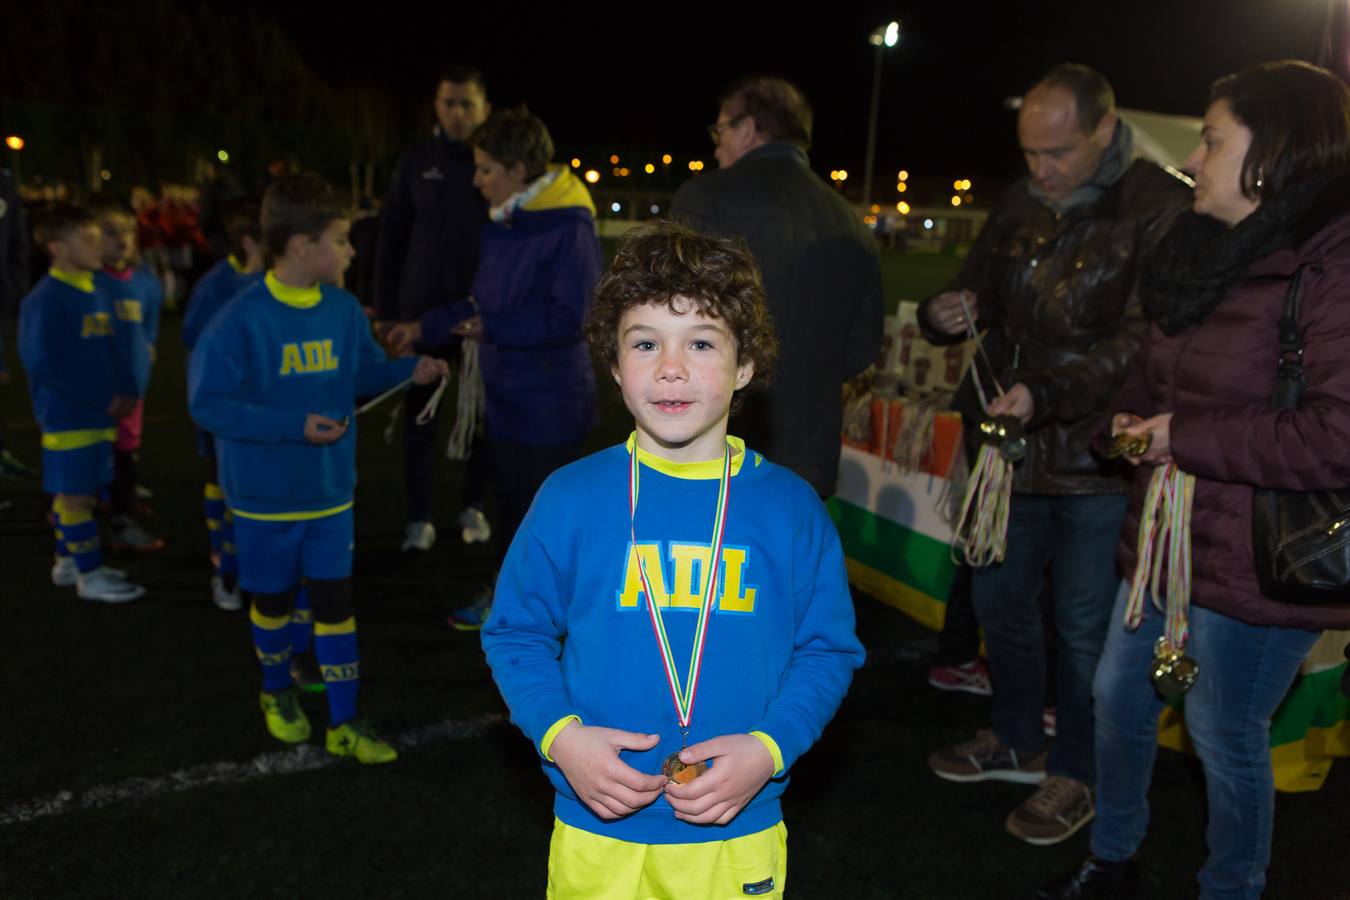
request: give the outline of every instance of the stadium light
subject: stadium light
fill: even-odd
[[[10,135],[5,138],[5,145],[11,150],[17,152],[22,150],[25,145],[25,141],[21,136],[15,135]]]

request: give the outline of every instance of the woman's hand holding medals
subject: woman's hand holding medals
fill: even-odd
[[[610,820],[626,816],[654,802],[668,783],[667,776],[642,773],[626,764],[619,756],[620,750],[649,751],[659,743],[659,736],[585,725],[573,720],[557,734],[549,748],[549,754],[580,799],[600,818]],[[751,735],[750,740],[761,743]]]
[[[774,773],[775,765],[769,750],[760,739],[750,734],[728,734],[691,745],[679,753],[679,761],[690,768],[696,766],[706,759],[713,763],[705,772],[684,783],[671,780],[665,787],[666,798],[678,819],[697,824],[725,824],[731,821],[759,791]]]
[[[1167,412],[1145,419],[1131,413],[1114,414],[1111,424],[1112,440],[1107,450],[1108,458],[1123,458],[1132,465],[1143,463],[1159,465],[1173,461],[1170,450],[1170,423],[1173,413]]]

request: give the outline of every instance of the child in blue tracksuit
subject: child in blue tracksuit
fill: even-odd
[[[389,360],[375,341],[357,299],[337,286],[354,253],[348,240],[349,219],[331,187],[316,176],[305,174],[281,178],[267,190],[261,212],[263,242],[274,263],[261,282],[246,289],[210,322],[193,352],[189,377],[190,410],[196,423],[215,438],[225,498],[234,513],[240,588],[252,595],[250,619],[263,682],[260,704],[269,733],[286,743],[304,742],[311,731],[291,683],[289,628],[296,587],[306,579],[315,620],[315,649],[327,689],[329,716],[327,751],[371,764],[393,761],[398,754],[356,715],[359,668],[351,586],[355,468],[354,398],[377,394],[407,379],[426,384],[447,373],[445,362],[426,358]]]
[[[226,304],[245,289],[262,280],[264,263],[261,239],[260,211],[256,200],[241,198],[227,205],[224,215],[229,254],[201,276],[193,288],[184,314],[181,337],[190,360],[201,333]],[[242,599],[238,590],[238,567],[232,513],[226,505],[220,484],[214,438],[199,427],[196,436],[197,453],[205,460],[204,510],[209,539],[212,573],[209,588],[213,603],[222,610],[235,611],[242,608]],[[308,615],[308,604],[305,600],[303,614]]]
[[[94,288],[94,273],[102,264],[102,233],[92,214],[79,207],[61,206],[47,212],[36,225],[35,236],[53,260],[48,275],[39,281],[21,303],[18,349],[27,373],[32,404],[42,435],[42,473],[44,490],[54,496],[53,518],[56,535],[56,556],[51,577],[55,586],[75,586],[81,599],[124,603],[142,596],[144,589],[125,580],[125,573],[103,566],[98,529],[92,514],[99,490],[112,480],[112,450],[119,419],[132,411],[137,390],[126,360],[116,347],[119,327],[110,298]]]
[[[534,743],[557,793],[547,895],[557,898],[782,896],[786,871],[786,835],[779,802],[793,764],[819,737],[862,661],[838,534],[809,484],[727,435],[728,414],[738,392],[766,381],[777,351],[755,263],[738,245],[665,223],[631,232],[599,286],[586,330],[592,351],[611,371],[636,422],[631,439],[558,470],[544,483],[507,554],[482,640],[488,661],[514,720]]]
[[[136,390],[136,401],[132,412],[118,421],[118,432],[113,454],[114,474],[108,491],[112,531],[110,543],[115,550],[153,552],[164,548],[163,540],[148,534],[134,518],[137,502],[137,455],[142,443],[145,398],[153,364],[164,295],[162,286],[147,266],[134,264],[137,253],[137,221],[130,207],[117,201],[105,201],[93,209],[103,235],[103,265],[94,275],[95,288],[111,298],[117,325],[117,347],[130,370]]]

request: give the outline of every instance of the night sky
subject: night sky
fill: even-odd
[[[1201,115],[1212,79],[1259,61],[1290,57],[1316,60],[1326,13],[1326,0],[1146,0],[969,4],[948,2],[818,4],[818,14],[784,15],[783,7],[700,3],[560,4],[545,9],[508,3],[444,4],[430,11],[399,2],[368,4],[362,14],[336,15],[332,4],[294,0],[285,4],[257,3],[256,9],[279,20],[314,69],[332,81],[378,84],[416,102],[429,95],[436,70],[447,61],[468,61],[485,71],[492,101],[499,105],[524,101],[550,125],[562,157],[580,153],[588,162],[612,151],[639,162],[668,151],[682,161],[698,155],[714,164],[704,127],[714,120],[718,88],[739,75],[760,71],[783,75],[801,86],[816,107],[814,166],[822,172],[840,166],[862,173],[874,51],[866,40],[873,27],[900,18],[903,37],[884,62],[877,170],[884,173],[903,166],[920,175],[1012,177],[1020,171],[1011,114],[1003,109],[1003,98],[1020,93],[1055,61],[1072,60],[1098,67],[1114,83],[1121,105],[1172,113]]]

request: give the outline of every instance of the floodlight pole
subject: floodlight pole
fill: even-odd
[[[874,170],[876,135],[878,119],[882,69],[885,48],[896,45],[899,35],[899,23],[893,21],[876,29],[870,37],[870,43],[876,47],[870,106],[862,201],[865,215],[870,213],[871,201],[871,192]]]

